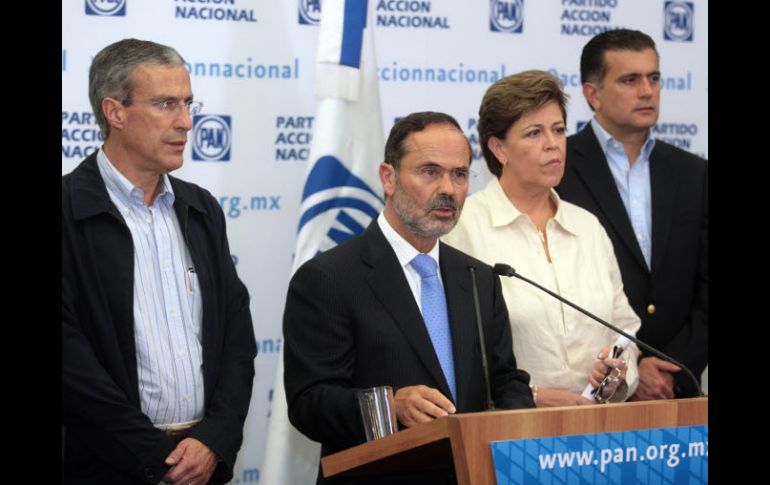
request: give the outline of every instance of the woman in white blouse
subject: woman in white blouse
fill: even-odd
[[[626,331],[637,331],[641,323],[627,301],[611,242],[597,219],[584,209],[561,200],[553,189],[563,177],[566,149],[566,97],[557,78],[544,71],[525,71],[499,80],[488,89],[481,103],[478,122],[479,140],[488,167],[496,177],[484,189],[467,198],[458,226],[442,240],[489,264],[507,263],[524,275]],[[511,322],[514,352],[518,367],[531,373],[531,385],[538,407],[594,403],[580,395],[589,382],[596,388],[611,368],[620,379],[611,401],[621,401],[632,395],[638,382],[637,367],[638,348],[633,344],[616,360],[608,357],[610,347],[617,338],[613,332],[541,291],[517,279],[503,278],[502,284]]]

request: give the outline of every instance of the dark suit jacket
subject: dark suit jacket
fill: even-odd
[[[62,420],[66,430],[63,468],[65,483],[158,483],[169,468],[163,462],[175,445],[141,412],[133,325],[134,251],[131,235],[121,215],[111,201],[99,172],[94,153],[62,179]],[[247,290],[237,276],[226,239],[224,215],[216,200],[206,190],[170,176],[175,195],[174,208],[183,231],[199,278],[203,304],[202,345],[205,409],[204,419],[188,435],[203,442],[222,459],[212,478],[212,483],[224,483],[232,477],[232,467],[242,440],[242,429],[250,401],[256,351]]]
[[[322,443],[322,456],[366,442],[356,396],[356,389],[387,385],[397,388],[421,384],[436,388],[448,397],[450,392],[417,304],[394,252],[382,233],[375,219],[363,234],[310,260],[297,270],[290,283],[284,316],[284,377],[290,422],[311,439]],[[498,408],[521,408],[534,406],[528,385],[529,375],[516,367],[507,312],[498,277],[493,275],[489,266],[447,245],[440,243],[440,269],[446,294],[453,344],[457,391],[457,412],[483,411],[485,407],[485,390],[468,263],[476,265],[493,397]],[[431,478],[421,477],[416,483],[437,483]],[[414,483],[407,477],[400,477],[397,483]],[[394,483],[391,476],[382,483]]]
[[[650,156],[650,172],[652,207],[652,244],[651,271],[646,265],[604,154],[589,123],[582,131],[568,138],[565,174],[556,190],[563,199],[581,206],[596,215],[610,236],[621,271],[625,292],[631,305],[642,321],[638,338],[677,359],[693,371],[698,379],[708,362],[708,166],[706,161],[690,153],[658,140]],[[696,388],[683,371],[675,374],[677,398],[694,395]]]

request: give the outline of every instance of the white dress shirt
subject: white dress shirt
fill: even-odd
[[[622,329],[637,332],[641,321],[631,308],[623,291],[622,280],[611,242],[596,217],[585,210],[560,199],[554,190],[549,194],[558,207],[554,218],[548,221],[546,229],[549,250],[552,262],[548,261],[536,227],[529,217],[516,209],[506,196],[498,180],[493,178],[485,188],[467,199],[457,226],[443,241],[489,264],[504,263],[511,265],[516,271]],[[531,383],[543,387],[563,388],[580,394],[588,382],[588,376],[601,349],[612,345],[617,337],[614,332],[529,284],[514,278],[501,278],[503,291],[511,323],[514,352],[518,367],[530,373]],[[637,362],[638,350],[633,342],[622,356],[628,362],[627,393],[617,393],[613,401],[623,400],[633,394],[638,383]]]
[[[393,249],[405,275],[412,293],[421,312],[422,312],[421,299],[421,294],[422,278],[416,270],[410,263],[420,252],[394,230],[385,217],[384,213],[380,213],[377,222],[386,239]],[[438,278],[443,287],[443,282],[439,262],[439,245],[437,241],[433,247],[427,254],[436,261],[437,265]]]

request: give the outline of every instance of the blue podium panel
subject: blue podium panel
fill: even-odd
[[[491,443],[495,472],[498,485],[516,484],[551,485],[618,484],[695,484],[708,483],[708,425],[652,429],[519,440],[498,441]]]

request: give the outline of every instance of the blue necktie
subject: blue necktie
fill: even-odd
[[[421,304],[423,317],[435,351],[452,394],[452,400],[456,402],[456,387],[451,335],[449,325],[445,293],[437,274],[437,265],[434,259],[426,254],[420,253],[410,263],[420,276],[422,281],[421,290]]]

